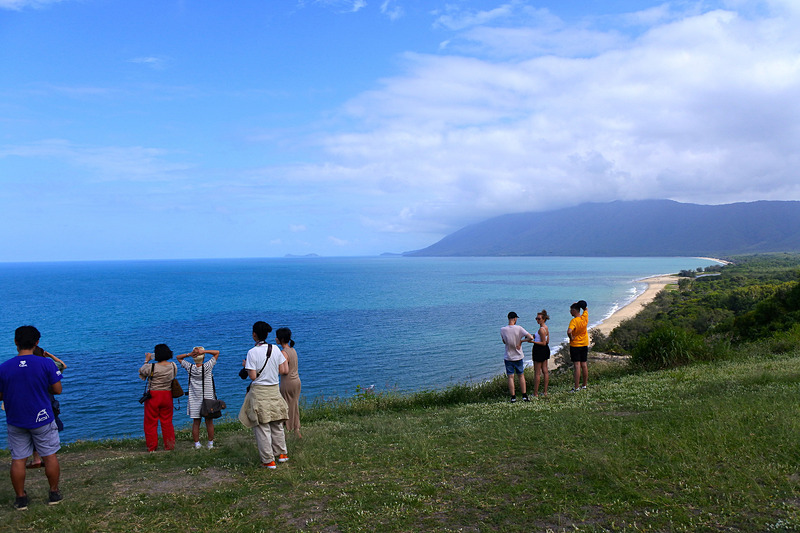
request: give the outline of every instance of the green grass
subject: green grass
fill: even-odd
[[[143,441],[83,442],[68,445],[61,451],[63,504],[48,508],[43,471],[28,471],[28,491],[32,500],[28,512],[13,511],[10,481],[0,482],[0,519],[5,531],[224,531],[228,532],[287,531],[800,531],[800,352],[766,353],[762,346],[748,346],[730,361],[645,373],[590,365],[590,390],[570,395],[569,373],[553,376],[550,399],[507,404],[504,377],[478,387],[458,386],[442,393],[428,392],[410,396],[364,393],[351,400],[311,406],[304,413],[303,440],[289,439],[290,462],[274,471],[260,470],[252,433],[233,421],[219,424],[215,450],[192,450],[189,435],[182,432],[176,452],[145,453]]]

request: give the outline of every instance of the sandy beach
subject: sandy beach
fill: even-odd
[[[652,301],[658,293],[668,285],[676,285],[680,279],[677,274],[668,274],[649,277],[642,280],[648,284],[647,289],[633,301],[618,310],[600,324],[590,329],[596,329],[607,335],[623,321],[636,315],[645,306]],[[730,262],[721,259],[709,257],[699,257],[699,259],[704,259],[714,261],[724,265],[730,264]]]
[[[618,310],[600,324],[592,329],[596,329],[607,335],[624,320],[632,317],[642,310],[643,307],[652,301],[659,292],[667,286],[677,284],[679,279],[678,275],[662,275],[643,279],[648,285],[646,290],[634,300],[627,305]]]

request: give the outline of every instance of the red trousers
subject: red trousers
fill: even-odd
[[[172,420],[173,416],[173,398],[170,390],[159,390],[155,391],[151,391],[151,398],[144,403],[144,430],[146,443],[148,451],[155,451],[158,446],[158,423],[160,420],[164,447],[167,450],[173,450],[175,443],[175,433]]]

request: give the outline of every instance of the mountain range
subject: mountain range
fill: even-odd
[[[503,215],[464,227],[426,248],[403,254],[409,256],[601,256],[615,257],[636,256],[711,256],[716,257],[755,253],[800,251],[800,201],[761,201],[720,205],[702,205],[663,200],[641,200],[591,203],[545,212],[531,212]]]

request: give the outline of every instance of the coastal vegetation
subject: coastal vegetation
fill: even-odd
[[[617,353],[632,353],[634,365],[649,369],[666,368],[698,361],[717,361],[728,358],[734,353],[733,348],[751,343],[766,343],[772,351],[783,352],[792,349],[800,343],[800,254],[767,254],[761,255],[734,257],[731,265],[706,269],[715,273],[696,276],[685,273],[678,283],[677,289],[662,291],[641,313],[624,322],[607,336],[595,332],[592,340],[596,350]]]
[[[686,278],[673,290],[665,291],[637,317],[595,342],[632,355],[632,364],[592,363],[589,390],[571,394],[569,373],[553,374],[550,397],[527,403],[507,403],[505,378],[411,395],[360,388],[352,398],[316,402],[303,409],[303,440],[289,438],[290,461],[275,471],[260,470],[252,434],[232,419],[217,426],[216,449],[192,451],[188,430],[181,432],[175,452],[146,453],[141,439],[71,443],[61,452],[64,504],[47,507],[45,478],[38,470],[28,471],[29,511],[13,511],[10,482],[0,482],[0,520],[8,531],[390,531],[693,531],[800,531],[800,472],[797,436],[800,432],[800,329],[797,324],[799,255],[734,257],[716,276]]]

